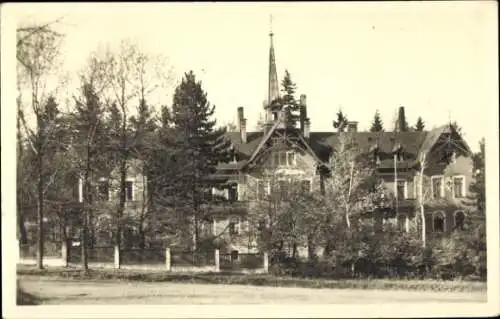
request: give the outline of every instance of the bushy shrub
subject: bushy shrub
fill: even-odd
[[[239,264],[241,268],[250,269],[255,269],[262,268],[263,266],[263,259],[261,255],[248,254],[239,255],[241,259]]]

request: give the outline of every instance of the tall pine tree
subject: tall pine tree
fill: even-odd
[[[176,164],[178,170],[175,177],[171,182],[175,183],[175,188],[171,188],[178,208],[185,213],[183,220],[190,227],[195,250],[199,242],[199,234],[201,221],[208,217],[207,212],[203,210],[203,205],[210,200],[209,192],[215,183],[210,180],[210,176],[216,172],[217,165],[222,162],[229,162],[231,158],[230,142],[225,138],[226,129],[224,127],[217,129],[216,122],[213,118],[215,107],[210,104],[200,82],[196,80],[194,72],[186,73],[181,83],[175,90],[170,118],[172,126],[172,131],[169,138]]]
[[[157,123],[151,108],[143,97],[141,98],[137,116],[132,116],[130,120],[132,130],[134,137],[134,143],[132,153],[132,157],[138,160],[138,167],[136,168],[140,173],[142,180],[139,182],[143,185],[139,198],[142,198],[136,210],[132,226],[138,231],[138,244],[139,248],[144,248],[146,244],[146,233],[152,230],[152,226],[158,222],[151,213],[152,194],[147,190],[150,188],[148,184],[154,168],[154,156],[159,143],[157,133]]]
[[[83,209],[81,219],[81,256],[84,269],[88,270],[88,252],[89,244],[92,240],[91,224],[93,219],[95,199],[94,194],[94,185],[92,181],[97,175],[105,170],[108,162],[106,144],[109,142],[108,137],[108,133],[104,118],[105,110],[92,84],[84,83],[81,89],[81,96],[75,99],[75,111],[72,115],[71,129],[73,132],[73,142],[74,146],[69,155],[74,159],[78,172],[82,182],[82,199]]]
[[[373,119],[372,125],[370,129],[370,132],[384,132],[383,123],[381,119],[380,114],[378,110],[376,110],[376,112],[374,116],[374,121]]]
[[[338,129],[340,131],[338,132],[343,132],[347,125],[348,120],[346,115],[343,114],[342,110],[339,110],[337,113],[337,118],[333,123],[334,128]]]
[[[285,69],[285,75],[282,84],[281,82],[283,95],[281,98],[281,101],[285,109],[286,115],[286,123],[287,127],[291,128],[295,128],[299,117],[299,104],[295,97],[296,89],[296,84],[292,81],[290,73]]]
[[[419,116],[417,120],[417,122],[415,126],[415,131],[422,132],[424,131],[425,125],[423,120],[421,116]]]

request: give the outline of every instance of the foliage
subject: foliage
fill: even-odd
[[[165,185],[170,185],[170,199],[168,205],[176,207],[181,213],[181,218],[186,226],[192,221],[194,244],[198,243],[200,222],[206,217],[200,206],[210,201],[207,192],[215,184],[209,178],[216,170],[216,166],[222,162],[227,162],[232,159],[229,141],[225,138],[225,128],[216,129],[216,121],[212,118],[216,108],[210,104],[200,82],[196,80],[193,71],[185,74],[180,85],[176,88],[171,109],[168,120],[171,125],[170,133],[167,139],[168,146],[172,149],[172,155],[166,160],[173,162],[176,172],[172,179],[165,181]]]
[[[370,132],[384,132],[383,123],[381,119],[379,111],[377,110],[374,116],[374,117],[370,130]]]
[[[337,118],[333,123],[334,128],[338,129],[339,132],[343,132],[347,125],[348,120],[346,115],[343,114],[342,110],[339,110],[336,115],[337,115]]]
[[[422,132],[424,131],[425,125],[425,124],[421,116],[419,116],[417,120],[417,122],[414,128],[416,130],[414,131]]]
[[[356,144],[352,134],[346,133],[340,135],[337,143],[331,153],[331,160],[328,166],[329,172],[328,177],[325,182],[325,192],[332,209],[344,217],[346,227],[351,229],[351,219],[357,219],[362,212],[366,211],[366,197],[372,190],[366,186],[366,181],[373,176],[374,168],[369,159],[364,156]]]
[[[43,268],[44,234],[44,218],[47,190],[54,181],[54,168],[47,164],[51,162],[55,154],[54,151],[61,149],[57,142],[57,135],[58,127],[57,123],[58,111],[58,106],[54,97],[55,89],[47,87],[50,80],[54,83],[60,84],[59,74],[60,48],[62,37],[47,26],[20,27],[16,30],[17,84],[18,96],[17,103],[19,120],[18,129],[23,129],[17,133],[20,138],[25,138],[34,155],[34,172],[33,176],[34,194],[36,199],[37,215],[37,239],[38,245],[37,264],[39,268]],[[26,117],[30,115],[34,117],[34,128],[28,125]],[[23,92],[28,92],[28,98],[23,98]],[[26,104],[30,106],[25,108]]]
[[[287,127],[294,128],[296,127],[297,120],[299,119],[299,104],[295,97],[296,89],[296,84],[292,81],[290,73],[286,69],[284,78],[281,83],[282,87],[283,96],[281,97],[281,101],[282,105],[285,110],[286,114],[286,123]]]

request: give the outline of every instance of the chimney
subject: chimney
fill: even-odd
[[[402,132],[407,130],[407,128],[405,126],[405,114],[404,107],[402,106],[400,106],[398,111],[397,130],[395,131]]]
[[[356,121],[349,121],[347,124],[347,132],[357,132],[357,130],[358,122]]]
[[[246,120],[244,117],[244,108],[242,107],[238,107],[237,111],[238,115],[238,124],[240,132],[242,142],[245,143],[247,142]]]
[[[305,118],[304,120],[303,127],[303,134],[304,138],[309,139],[310,135],[310,120],[309,118]]]
[[[300,129],[303,135],[305,136],[305,122],[307,118],[307,109],[306,96],[307,95],[303,94],[301,95],[300,96],[300,100],[299,104],[300,108]]]

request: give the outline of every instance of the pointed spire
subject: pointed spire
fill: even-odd
[[[268,102],[269,104],[273,101],[279,97],[279,89],[277,73],[276,69],[275,56],[273,42],[273,38],[274,34],[272,30],[272,14],[270,17],[270,34],[269,32],[270,39],[270,43],[269,66],[269,71],[268,94]]]

